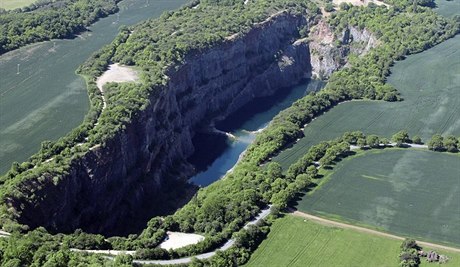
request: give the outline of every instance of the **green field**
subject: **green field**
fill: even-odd
[[[354,101],[341,104],[319,117],[305,128],[305,137],[300,140],[291,148],[280,153],[274,160],[279,162],[286,168],[300,157],[305,154],[309,147],[323,140],[329,140],[342,135],[346,131],[360,130],[364,132],[390,137],[394,133],[402,129],[407,129],[411,135],[417,134],[426,139],[437,133],[460,135],[460,59],[460,35],[424,52],[410,56],[405,60],[397,63],[392,69],[392,74],[387,81],[392,84],[403,94],[404,102],[392,102]]]
[[[436,6],[435,11],[440,14],[447,17],[451,17],[455,15],[460,13],[460,0],[435,0]]]
[[[307,194],[298,204],[298,209],[310,213],[356,224],[369,226],[384,231],[406,236],[407,235],[419,239],[449,244],[460,247],[460,156],[450,154],[419,150],[411,150],[393,149],[388,151],[374,150],[361,154],[355,157],[348,158],[337,164],[330,176],[326,175],[323,179],[327,180],[315,190]]]
[[[90,27],[91,31],[83,33],[80,38],[57,40],[27,46],[0,56],[0,175],[4,174],[11,166],[14,161],[23,162],[39,150],[41,142],[48,140],[56,140],[80,125],[89,108],[88,92],[84,80],[74,72],[92,53],[113,40],[119,30],[120,25],[132,25],[146,19],[160,16],[162,12],[175,9],[184,4],[186,0],[158,0],[153,4],[146,5],[146,1],[125,0],[119,3],[120,9],[119,16],[112,15],[101,19]],[[20,63],[20,73],[17,75],[17,67]],[[0,0],[1,4],[7,2]]]
[[[10,10],[27,6],[37,1],[38,0],[0,0],[0,8],[7,9],[5,10]]]
[[[342,229],[334,227],[322,225],[311,221],[305,221],[301,218],[289,215],[276,221],[272,227],[267,239],[263,241],[259,248],[254,252],[249,262],[246,266],[250,267],[291,266],[370,266],[374,267],[381,266],[398,266],[398,262],[399,248],[401,241],[359,232],[348,229]],[[450,261],[443,266],[460,266],[460,254],[436,250],[442,254],[448,255]],[[437,266],[437,264],[429,264],[422,259],[422,266]]]

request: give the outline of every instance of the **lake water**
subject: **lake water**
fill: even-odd
[[[206,186],[217,180],[227,173],[236,163],[241,154],[255,138],[255,131],[266,127],[271,120],[281,111],[287,108],[294,102],[312,91],[318,91],[324,86],[323,82],[315,80],[308,80],[295,87],[284,90],[270,97],[256,99],[249,103],[227,119],[218,123],[216,127],[220,130],[228,132],[237,137],[234,139],[223,136],[223,138],[211,137],[207,134],[201,134],[194,140],[195,146],[198,150],[190,159],[201,172],[191,178],[190,181],[199,186]]]
[[[175,9],[187,2],[186,0],[125,0],[120,3],[120,12],[100,20],[79,36],[73,39],[50,41],[32,45],[10,52],[0,56],[0,175],[8,170],[13,161],[23,162],[39,150],[41,142],[48,140],[55,140],[63,136],[79,125],[90,107],[85,82],[75,71],[91,54],[112,41],[117,34],[120,25],[131,25],[152,17],[158,17],[163,11]]]
[[[449,98],[440,105],[429,106],[425,103],[426,118],[430,119],[430,113],[444,112],[445,106],[454,107],[459,105],[458,88],[458,56],[460,37],[458,36],[422,54],[414,55],[403,61],[396,64],[389,79],[390,83],[394,83],[407,99],[402,103],[347,103],[339,108],[348,107],[352,105],[372,105],[377,111],[359,107],[355,110],[362,116],[349,116],[349,112],[334,110],[334,113],[342,114],[336,123],[328,123],[332,120],[319,120],[326,123],[315,128],[315,122],[306,129],[306,138],[300,140],[308,144],[300,145],[300,149],[293,149],[283,152],[278,158],[284,167],[288,166],[304,153],[305,149],[320,140],[326,140],[341,135],[344,131],[361,130],[368,132],[383,134],[392,133],[414,124],[412,118],[395,119],[400,114],[413,113],[413,106],[418,105],[422,96],[418,90],[420,86],[429,88],[428,93],[436,92],[439,96]],[[225,174],[237,161],[239,156],[254,139],[255,135],[251,132],[265,127],[274,116],[304,94],[306,89],[313,90],[319,85],[315,82],[314,84],[303,84],[295,88],[282,100],[277,96],[278,103],[269,103],[274,99],[257,100],[257,105],[248,105],[252,110],[247,107],[227,120],[217,125],[218,129],[231,133],[237,137],[235,141],[217,137],[211,138],[207,135],[198,136],[197,142],[202,149],[192,156],[192,161],[198,169],[204,170],[191,178],[192,183],[202,186],[206,186]],[[424,137],[430,136],[436,131],[451,133],[458,133],[455,122],[441,122],[421,121],[413,128]],[[443,0],[442,4],[439,0],[436,11],[445,16],[450,16],[460,13],[455,7],[460,7],[460,0],[456,0],[448,2]],[[390,116],[383,116],[382,122],[376,127],[373,117],[374,112],[378,118],[391,106]],[[307,142],[309,131],[313,127],[317,137]],[[265,106],[264,101],[273,106],[257,110],[257,106]],[[440,50],[442,55],[446,55],[447,60],[443,60],[438,57]],[[422,72],[427,79],[420,79],[418,75]],[[443,129],[442,126],[447,124],[450,128]],[[454,117],[444,114],[446,118]],[[456,55],[449,59],[448,55]],[[407,107],[407,111],[402,109]],[[287,159],[282,158],[286,155]]]

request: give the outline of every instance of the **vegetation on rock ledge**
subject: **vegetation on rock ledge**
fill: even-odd
[[[348,136],[320,144],[310,149],[307,157],[284,173],[277,163],[262,164],[303,134],[301,128],[315,117],[343,101],[361,98],[392,101],[400,100],[397,91],[385,83],[391,65],[408,54],[422,51],[454,35],[458,30],[458,25],[437,15],[428,9],[420,7],[414,11],[372,6],[368,7],[352,7],[334,14],[329,21],[339,31],[350,25],[369,29],[379,37],[380,46],[364,56],[351,58],[349,67],[333,74],[326,88],[320,92],[311,94],[293,104],[290,108],[280,113],[264,131],[258,135],[254,144],[250,146],[245,156],[232,172],[223,179],[203,189],[185,206],[176,213],[163,219],[153,218],[142,233],[125,238],[110,238],[108,246],[114,249],[137,249],[147,255],[161,255],[166,258],[189,255],[214,248],[239,229],[264,206],[272,202],[283,208],[295,194],[308,186],[311,178],[316,175],[316,169],[311,167],[314,160],[320,160],[325,165],[347,152]],[[93,117],[99,115],[101,102],[94,81],[112,60],[138,65],[143,68],[145,74],[142,86],[117,85],[110,88],[113,93],[106,109],[99,119],[99,125],[92,129],[95,118],[72,137],[65,137],[57,150],[60,155],[54,155],[55,144],[47,144],[41,151],[56,158],[50,163],[40,164],[48,158],[42,154],[34,157],[32,162],[19,165],[2,178],[2,201],[9,197],[24,197],[33,202],[34,196],[23,196],[20,187],[26,181],[58,177],[67,171],[72,160],[86,152],[91,145],[102,143],[119,131],[142,109],[148,104],[148,100],[166,81],[164,74],[178,66],[188,53],[198,52],[224,40],[230,33],[245,32],[251,25],[264,19],[275,11],[293,7],[291,12],[297,12],[310,6],[307,1],[250,1],[247,6],[240,1],[227,1],[220,6],[214,1],[202,2],[197,9],[186,8],[164,15],[158,20],[147,22],[131,29],[124,29],[116,41],[99,52],[79,70],[87,76],[92,102]],[[161,240],[165,230],[175,230],[204,233],[209,237],[197,245],[180,249],[171,253],[155,248]],[[42,251],[59,251],[60,237],[44,234],[45,238],[38,240],[25,256],[20,253],[3,254],[1,259],[6,259],[7,264],[40,264],[44,261],[36,261]],[[5,204],[1,209],[3,227],[10,227],[14,231],[14,215]],[[2,251],[13,251],[17,244],[12,241],[1,241]],[[84,241],[83,247],[91,248],[99,247],[101,243]],[[75,146],[85,136],[91,141],[81,146]],[[376,143],[375,138],[367,137],[365,142]],[[77,233],[71,238],[86,241]],[[41,230],[35,230],[27,234],[32,236]],[[55,247],[48,247],[48,238]],[[219,254],[216,260],[227,257]],[[89,239],[100,240],[96,235]],[[206,20],[208,16],[217,20]],[[199,13],[200,21],[196,20]],[[325,155],[328,159],[322,160]]]

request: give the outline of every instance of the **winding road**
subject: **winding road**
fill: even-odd
[[[184,264],[192,262],[192,258],[203,259],[207,259],[215,255],[218,250],[224,251],[229,249],[234,245],[235,241],[234,239],[230,239],[222,246],[214,251],[189,257],[177,259],[167,260],[134,260],[133,263],[144,264],[152,264],[165,265]],[[267,217],[270,213],[271,206],[273,205],[269,205],[266,209],[261,210],[258,216],[244,226],[244,229],[247,229],[251,225],[256,224]]]
[[[226,243],[219,248],[211,252],[200,254],[193,256],[178,259],[164,260],[134,260],[133,263],[142,264],[172,265],[179,264],[186,264],[191,262],[193,258],[202,259],[206,259],[210,258],[215,255],[218,250],[223,251],[227,250],[233,246],[236,240],[232,239],[229,239]],[[115,256],[121,254],[128,254],[133,255],[136,251],[128,250],[130,251],[108,250],[85,250],[71,249],[72,251],[79,252],[84,252],[89,253],[110,255]],[[270,213],[270,209],[273,205],[269,205],[268,207],[260,211],[260,213],[252,220],[245,225],[243,229],[247,229],[251,225],[256,224],[267,217]],[[107,258],[113,259],[113,257],[109,257]]]
[[[362,227],[357,226],[334,221],[323,218],[292,209],[290,211],[293,215],[301,217],[324,224],[358,231],[366,233],[385,237],[400,240],[406,239],[403,237]],[[190,263],[193,258],[202,259],[207,259],[213,257],[218,250],[223,251],[227,250],[233,246],[235,242],[235,239],[229,239],[226,243],[219,248],[211,252],[204,253],[193,256],[178,259],[164,260],[134,260],[133,263],[142,264],[173,265]],[[108,258],[113,260],[113,256],[124,254],[134,255],[136,251],[130,250],[123,251],[119,250],[87,250],[71,249],[72,251],[99,254],[112,255],[107,257]],[[251,225],[256,224],[267,217],[270,213],[271,204],[268,207],[264,209],[252,220],[245,225],[243,229],[247,229]],[[458,253],[460,253],[460,248],[456,248],[423,241],[417,241],[418,244],[433,248],[442,249]],[[409,148],[428,149],[427,145],[403,143],[404,147]],[[0,230],[0,237],[7,237],[11,234]],[[355,150],[360,149],[362,147],[351,145],[349,150]],[[393,147],[397,144],[391,143],[386,146]],[[317,166],[318,169],[321,166]]]

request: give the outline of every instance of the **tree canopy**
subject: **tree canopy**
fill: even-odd
[[[87,0],[60,0],[58,1],[39,1],[27,7],[10,11],[0,12],[0,55],[6,52],[32,43],[59,38],[65,38],[82,31],[88,26],[95,22],[99,18],[109,15],[118,11],[117,3],[121,0],[97,0],[93,1]]]

